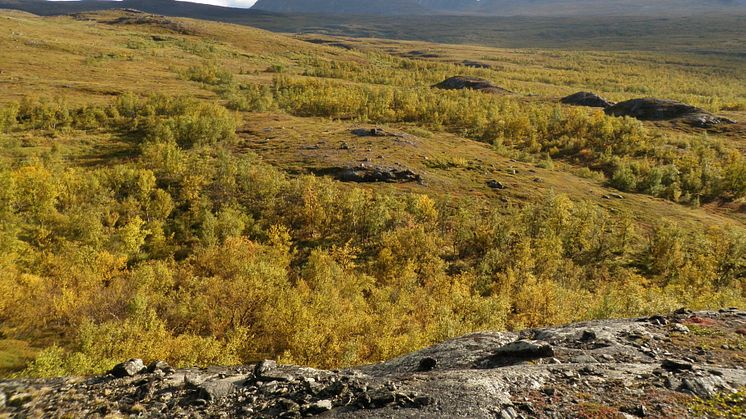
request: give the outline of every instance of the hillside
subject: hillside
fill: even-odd
[[[98,376],[124,359],[164,360],[176,368],[214,365],[248,365],[264,358],[326,370],[382,362],[470,333],[493,329],[502,342],[526,329],[597,319],[646,316],[686,307],[702,311],[746,303],[745,159],[746,88],[743,56],[708,52],[500,48],[311,34],[288,36],[239,25],[173,17],[130,10],[112,10],[44,17],[5,9],[0,12],[0,86],[0,375],[28,377]],[[561,102],[562,97],[588,90],[613,103],[652,97],[718,121],[705,124],[676,116],[649,120]],[[91,392],[110,385],[112,394],[149,391],[91,378]],[[728,335],[726,345],[741,345],[737,332],[729,329],[703,335],[709,339]],[[20,413],[34,408],[33,396],[9,404]],[[713,359],[725,367],[730,388],[741,385],[723,359]],[[24,391],[5,390],[9,399]],[[42,387],[70,381],[39,382]]]

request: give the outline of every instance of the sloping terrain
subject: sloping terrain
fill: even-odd
[[[175,369],[160,361],[147,367],[138,359],[121,363],[108,374],[99,377],[0,381],[0,408],[14,416],[144,415],[150,417],[194,416],[311,417],[507,417],[512,418],[587,417],[693,417],[721,415],[735,418],[744,412],[746,312],[730,309],[717,312],[692,312],[682,309],[670,315],[626,320],[605,320],[511,333],[484,332],[466,335],[383,363],[335,371],[319,370],[265,361],[249,366]]]
[[[288,413],[365,414],[411,413],[449,412],[443,390],[464,398],[464,414],[482,414],[487,406],[532,417],[556,401],[560,415],[587,401],[588,416],[603,408],[638,409],[639,384],[623,387],[614,377],[648,376],[653,394],[642,410],[676,416],[698,403],[687,394],[710,388],[719,394],[743,385],[736,365],[742,346],[740,312],[697,314],[690,322],[716,322],[720,330],[690,328],[687,338],[708,352],[701,354],[677,337],[683,327],[620,320],[587,325],[601,342],[605,326],[614,336],[598,345],[525,331],[525,338],[547,342],[535,351],[557,357],[508,366],[492,352],[516,339],[524,329],[602,318],[647,316],[685,306],[700,310],[743,304],[745,292],[746,240],[744,236],[746,88],[743,57],[672,52],[515,49],[311,35],[285,36],[247,27],[123,9],[47,17],[14,11],[0,11],[0,225],[0,373],[28,377],[97,376],[93,379],[4,382],[7,408],[20,414],[69,409],[173,414],[199,407],[205,411]],[[614,102],[648,96],[676,100],[738,122],[711,128],[606,115],[603,110],[562,104],[560,99],[578,91],[592,91]],[[179,370],[121,380],[98,377],[117,363],[132,357],[165,361]],[[431,87],[452,77],[483,80],[512,94]],[[254,376],[253,367],[184,370],[195,365],[250,365],[263,358],[322,370],[268,364]],[[331,369],[389,361],[356,369],[361,380],[319,391],[347,375]],[[409,373],[426,356],[435,358],[434,382]],[[604,358],[619,369],[588,367],[580,355]],[[686,372],[658,371],[665,358],[693,358],[672,365]],[[517,382],[513,372],[535,371],[540,384]],[[596,377],[607,377],[607,393],[591,392]],[[319,374],[302,382],[275,374]],[[462,371],[491,379],[464,383]],[[506,400],[501,385],[528,400]],[[100,400],[87,398],[86,388],[106,396]],[[451,339],[487,329],[496,332]],[[686,362],[709,365],[689,371]],[[570,364],[571,373],[549,371]],[[121,369],[142,369],[135,361]],[[485,363],[472,365],[477,352]]]
[[[1,80],[6,90],[0,100],[7,102],[34,93],[50,97],[62,96],[71,101],[107,100],[112,96],[128,91],[195,94],[204,97],[214,97],[213,93],[185,80],[178,71],[214,58],[221,57],[233,65],[232,70],[265,70],[272,58],[288,56],[292,50],[327,58],[336,55],[307,43],[255,29],[190,20],[177,20],[156,15],[151,20],[143,13],[101,12],[95,15],[79,14],[73,16],[42,18],[26,13],[6,11],[1,16],[5,31],[0,39],[5,55]]]

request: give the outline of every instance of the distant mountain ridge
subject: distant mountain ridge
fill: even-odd
[[[125,0],[121,1],[93,0],[51,2],[46,0],[0,0],[0,8],[18,9],[41,15],[50,15],[116,8],[132,8],[158,14],[226,21],[235,21],[247,16],[253,17],[276,13],[292,15],[299,14],[397,16],[454,15],[495,16],[693,16],[704,14],[720,14],[727,13],[746,14],[746,0],[518,0],[260,0],[250,9],[242,9],[171,0]]]
[[[429,14],[434,11],[425,4],[421,4],[416,0],[259,0],[251,9],[282,13],[329,14],[385,15],[418,15]]]
[[[418,15],[427,14],[466,14],[502,16],[524,15],[529,16],[627,15],[688,15],[704,13],[717,13],[738,11],[746,12],[746,0],[660,0],[652,2],[648,0],[258,0],[252,9],[282,13],[337,14]]]

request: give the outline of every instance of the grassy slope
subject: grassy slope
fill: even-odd
[[[186,26],[197,33],[191,36],[177,34],[156,25],[115,25],[98,23],[84,18],[56,17],[41,18],[27,13],[4,11],[1,15],[4,30],[0,39],[0,46],[5,52],[3,66],[2,82],[6,88],[0,100],[17,100],[27,95],[63,96],[71,102],[99,101],[109,96],[131,91],[138,93],[159,92],[167,94],[179,93],[211,97],[215,95],[179,78],[177,70],[210,59],[221,58],[242,68],[265,69],[264,54],[281,55],[293,50],[298,51],[318,49],[303,42],[249,28],[186,20]],[[116,12],[101,12],[95,15],[103,23],[116,18]],[[162,41],[153,41],[154,36],[162,35]]]
[[[26,95],[60,96],[72,103],[101,102],[127,90],[142,94],[155,91],[214,99],[214,93],[196,83],[183,80],[177,72],[210,59],[237,73],[242,72],[240,80],[269,82],[272,75],[263,71],[274,62],[287,65],[289,72],[302,72],[302,66],[295,65],[304,54],[332,60],[365,61],[359,52],[323,46],[240,26],[191,20],[182,20],[197,35],[181,35],[153,25],[114,25],[103,23],[112,20],[116,12],[101,12],[90,16],[96,20],[76,20],[66,17],[42,18],[19,12],[3,12],[0,18],[7,29],[0,37],[0,48],[9,52],[0,80],[4,87],[0,101],[17,100]],[[361,125],[354,122],[336,122],[315,118],[298,118],[280,114],[244,114],[245,125],[239,149],[253,149],[270,162],[295,172],[332,165],[356,164],[366,158],[383,165],[400,164],[425,173],[426,185],[373,185],[455,197],[480,196],[495,200],[497,205],[535,199],[552,191],[566,193],[574,199],[589,199],[603,206],[632,211],[641,220],[663,216],[705,223],[740,223],[740,214],[719,209],[693,209],[643,195],[627,194],[624,200],[609,200],[602,197],[613,191],[594,181],[578,177],[560,163],[550,170],[515,161],[500,155],[484,144],[441,133],[418,137],[412,145],[386,138],[357,138],[348,131]],[[557,95],[577,90],[585,79],[593,88],[607,87],[610,98],[621,99],[625,94],[615,90],[616,79],[605,85],[603,77],[593,80],[594,69],[622,63],[632,71],[640,68],[653,71],[652,54],[598,53],[590,55],[568,52],[506,50],[377,40],[357,40],[355,48],[401,53],[417,49],[437,52],[446,61],[486,58],[500,70],[489,73],[495,81],[519,92],[543,95],[528,100],[555,100]],[[76,134],[54,139],[20,141],[21,145],[8,154],[16,158],[43,153],[56,144],[65,158],[78,160],[82,164],[105,164],[113,158],[127,158],[127,140],[104,135]],[[680,63],[669,57],[664,71],[675,70],[683,77],[697,78],[696,71],[724,73],[723,93],[746,97],[735,63],[724,62],[721,68],[702,67],[683,58]],[[454,156],[469,161],[468,167],[432,168],[427,159],[439,159]],[[506,182],[510,188],[497,194],[485,186],[486,180],[493,178]],[[340,142],[350,143],[352,150],[339,150]],[[567,73],[576,73],[571,85],[565,80]],[[153,35],[161,36],[167,41],[153,42]],[[319,150],[306,147],[321,142]],[[394,132],[408,127],[392,127]],[[514,167],[518,174],[507,173]]]
[[[604,207],[622,211],[630,211],[642,224],[654,217],[669,217],[685,222],[742,226],[740,218],[734,219],[731,214],[712,209],[692,209],[661,199],[643,195],[625,194],[623,199],[608,199],[603,197],[617,191],[604,187],[595,181],[575,176],[566,165],[558,164],[551,170],[498,155],[487,145],[448,134],[434,134],[429,137],[418,137],[404,141],[395,137],[357,137],[350,134],[350,128],[370,126],[277,115],[262,114],[246,123],[243,129],[241,146],[256,152],[270,162],[294,172],[333,166],[343,166],[367,161],[386,166],[404,166],[423,174],[426,181],[424,185],[413,184],[399,185],[374,185],[375,188],[393,188],[420,193],[427,193],[449,198],[485,198],[500,206],[535,200],[552,192],[563,193],[577,200],[588,199]],[[463,158],[468,163],[462,166],[446,168],[433,167],[429,162]],[[497,179],[507,186],[506,190],[494,191],[486,187],[486,180]],[[393,127],[392,131],[405,133],[412,128],[404,125]],[[340,150],[341,143],[347,143],[349,150]]]

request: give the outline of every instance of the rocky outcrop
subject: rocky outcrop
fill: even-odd
[[[172,369],[164,363],[153,363],[131,376],[110,374],[98,377],[39,380],[17,380],[0,382],[0,401],[6,400],[1,410],[13,417],[43,416],[60,417],[136,415],[150,417],[300,417],[322,415],[326,417],[484,417],[515,418],[600,417],[691,417],[690,404],[696,397],[707,398],[746,387],[743,353],[746,342],[746,312],[731,309],[718,312],[689,312],[684,309],[669,315],[635,319],[594,321],[553,328],[533,329],[520,332],[483,332],[460,337],[382,363],[341,370],[328,371],[263,361],[250,366]],[[125,362],[140,368],[143,361],[132,360]]]
[[[651,121],[680,120],[697,127],[708,128],[725,123],[736,123],[730,119],[714,115],[702,109],[676,101],[663,99],[649,98],[644,98],[640,99],[634,99],[618,103],[605,109],[606,114],[613,116],[629,116],[637,119]]]
[[[499,94],[511,94],[512,92],[506,89],[494,85],[490,81],[474,77],[460,76],[453,76],[431,87],[448,90],[472,89],[488,93]]]
[[[465,60],[461,63],[466,67],[477,68],[488,69],[492,68],[492,65],[487,63],[477,61],[469,60]]]
[[[505,184],[499,181],[493,179],[488,181],[487,180],[487,185],[489,188],[496,189],[506,189],[507,187]]]
[[[146,370],[146,367],[141,359],[131,359],[115,366],[110,372],[110,374],[117,378],[130,377],[134,376]]]
[[[577,93],[567,96],[561,99],[560,102],[566,104],[578,106],[595,107],[607,108],[614,105],[614,102],[611,102],[593,93],[589,92],[577,92]]]
[[[421,59],[423,58],[427,59],[428,58],[440,58],[441,56],[440,54],[432,52],[426,51],[417,50],[413,50],[400,55],[409,58]]]
[[[409,134],[405,132],[400,132],[387,130],[383,128],[377,127],[372,127],[368,128],[355,128],[350,131],[352,134],[358,137],[394,137],[397,141],[406,143],[412,145],[412,141],[417,138],[413,135]]]
[[[340,48],[348,50],[352,50],[355,48],[350,44],[346,43],[328,39],[314,38],[309,39],[303,39],[307,42],[315,44],[323,45]]]
[[[412,182],[422,182],[421,175],[407,168],[375,166],[363,164],[359,164],[361,165],[348,167],[334,167],[315,170],[315,173],[321,175],[328,175],[344,182],[370,183],[375,182],[401,183]]]
[[[357,136],[363,137],[370,136],[378,137],[391,136],[396,135],[386,131],[382,128],[376,127],[371,128],[356,128],[351,130],[351,133]]]
[[[102,22],[113,25],[145,25],[159,28],[179,34],[186,35],[196,35],[197,31],[182,21],[172,19],[162,15],[152,14],[133,9],[125,9],[121,11],[121,15],[113,19]],[[74,17],[80,19],[89,19],[91,15],[87,13],[74,14]]]

